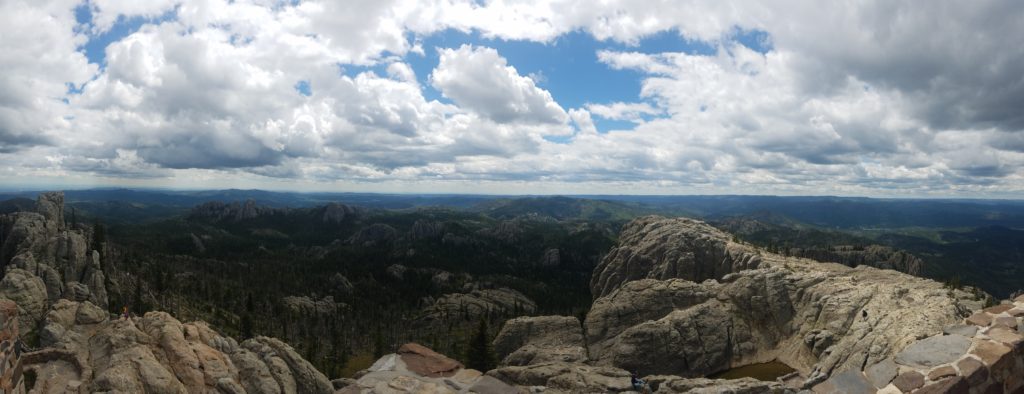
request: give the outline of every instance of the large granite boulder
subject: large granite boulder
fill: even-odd
[[[442,394],[471,393],[516,394],[520,392],[513,386],[473,369],[466,369],[458,362],[415,343],[409,343],[400,347],[399,353],[386,355],[376,361],[371,367],[356,374],[358,378],[353,382],[344,382],[337,394],[374,393],[421,393]]]
[[[520,317],[506,321],[493,342],[495,352],[503,365],[527,365],[548,362],[586,362],[587,358],[582,326],[578,318],[563,316],[541,316],[539,317]]]
[[[884,363],[919,338],[924,338],[965,316],[973,303],[968,293],[949,291],[939,283],[890,270],[862,266],[854,267],[778,255],[734,241],[730,235],[697,220],[642,217],[624,226],[618,245],[596,267],[591,284],[595,300],[584,322],[587,362],[550,362],[542,357],[532,361],[528,356],[553,352],[559,345],[544,333],[527,330],[519,322],[502,331],[495,345],[506,358],[525,348],[527,357],[513,358],[491,375],[522,387],[559,385],[558,375],[575,382],[592,382],[579,386],[562,387],[563,391],[598,389],[600,378],[589,368],[607,368],[636,372],[643,376],[663,376],[664,390],[704,392],[771,392],[782,388],[774,384],[746,386],[732,381],[696,379],[743,365],[779,361],[796,369],[798,376],[786,378],[793,388],[808,388],[842,372]],[[850,379],[837,379],[832,384],[861,383]],[[616,391],[610,385],[597,391]]]
[[[798,391],[779,382],[767,381],[762,381],[751,378],[730,379],[730,380],[698,378],[683,378],[676,376],[656,375],[646,377],[645,380],[654,392],[663,393],[718,394],[722,393],[739,394],[786,394],[795,393]]]
[[[56,224],[57,230],[65,230],[64,205],[64,196],[63,192],[47,192],[39,195],[36,202],[36,212],[42,215],[46,221]]]
[[[36,331],[37,324],[44,318],[48,305],[46,288],[42,280],[31,273],[19,268],[12,268],[7,271],[0,283],[0,299],[10,300],[17,304],[19,325],[21,334],[26,335]]]
[[[606,295],[626,282],[642,279],[661,279],[680,278],[698,282],[708,279],[719,279],[726,274],[757,267],[761,264],[761,257],[756,249],[729,241],[729,235],[702,222],[688,219],[667,219],[654,216],[650,216],[637,219],[624,226],[619,238],[619,245],[612,249],[595,270],[591,282],[591,290],[595,299]]]
[[[451,377],[464,367],[461,363],[447,357],[421,345],[414,343],[408,343],[403,345],[399,348],[397,353],[406,366],[408,370],[426,377]]]
[[[150,312],[141,318],[110,320],[106,312],[88,302],[61,300],[49,311],[40,338],[46,349],[26,354],[25,369],[35,371],[37,376],[36,387],[65,387],[74,380],[86,391],[181,393],[216,392],[247,393],[332,393],[333,389],[326,377],[300,356],[289,346],[273,338],[259,337],[251,339],[240,345],[232,339],[220,335],[201,322],[182,323],[164,312]],[[58,374],[49,371],[64,371]]]
[[[421,321],[434,321],[452,318],[465,318],[474,319],[490,311],[500,312],[506,314],[512,314],[516,312],[520,314],[530,314],[536,310],[536,303],[518,291],[506,288],[499,288],[495,289],[484,289],[476,290],[466,293],[452,293],[441,296],[431,305],[424,309]]]
[[[23,269],[42,279],[46,288],[48,302],[52,303],[63,297],[74,297],[87,294],[90,301],[105,308],[109,302],[106,288],[107,276],[102,270],[99,252],[89,248],[90,230],[86,228],[65,226],[63,192],[41,193],[36,203],[36,212],[16,212],[0,216],[0,230],[3,234],[3,243],[0,247],[0,264]],[[75,286],[73,295],[68,293],[71,282],[82,284]]]
[[[544,387],[544,392],[565,393],[588,393],[621,392],[631,390],[630,373],[620,368],[601,366],[593,366],[579,363],[547,362],[523,366],[512,366],[502,367],[489,371],[487,374],[507,383],[524,388],[533,387]]]
[[[781,360],[817,382],[837,371],[871,365],[886,359],[916,339],[938,331],[963,316],[967,308],[939,283],[892,271],[862,266],[855,268],[772,254],[731,241],[728,235],[696,220],[647,217],[626,225],[620,245],[597,267],[593,288],[597,297],[585,322],[589,357],[599,365],[615,366],[648,374],[667,374],[695,378],[749,363]]]

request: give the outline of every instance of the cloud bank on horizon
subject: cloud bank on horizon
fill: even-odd
[[[1024,45],[1024,3],[1016,1],[769,1],[765,2],[503,1],[445,0],[420,1],[124,0],[5,0],[0,7],[0,182],[12,187],[22,183],[217,186],[380,191],[535,193],[733,193],[1024,196]]]

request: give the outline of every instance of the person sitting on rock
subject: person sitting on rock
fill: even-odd
[[[639,378],[636,372],[631,372],[631,384],[634,390],[641,393],[646,393],[646,385],[645,381]]]
[[[122,310],[122,315],[125,320],[128,320],[129,318],[129,311],[127,306],[125,305]]]

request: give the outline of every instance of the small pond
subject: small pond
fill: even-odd
[[[777,378],[795,371],[793,368],[779,361],[773,361],[765,363],[751,364],[738,367],[708,376],[713,379],[736,379],[745,377],[749,377],[764,381],[775,381]]]

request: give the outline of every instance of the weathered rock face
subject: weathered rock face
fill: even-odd
[[[386,355],[379,359],[368,369],[357,373],[358,378],[353,382],[347,382],[336,394],[377,393],[419,393],[442,394],[469,393],[518,394],[519,390],[493,377],[484,375],[479,371],[465,368],[458,362],[418,344],[410,343],[402,346],[397,354]]]
[[[355,289],[355,287],[348,278],[340,273],[336,273],[331,277],[330,282],[333,288],[344,294],[348,294],[352,293]]]
[[[358,231],[347,240],[347,243],[354,245],[373,246],[390,242],[396,238],[397,234],[397,230],[387,224],[375,223]]]
[[[592,366],[578,363],[549,362],[523,366],[514,366],[502,367],[489,371],[487,374],[507,383],[522,387],[545,386],[544,392],[567,393],[597,393],[630,391],[630,373],[619,368],[603,366]]]
[[[36,212],[42,215],[47,222],[56,223],[58,231],[65,229],[64,212],[64,196],[63,192],[47,192],[39,195],[36,204]]]
[[[447,294],[438,298],[433,305],[425,308],[422,320],[441,320],[449,318],[460,317],[476,318],[489,310],[510,313],[518,311],[522,314],[529,314],[536,310],[536,303],[517,291],[507,288],[489,289],[474,290],[468,293],[457,293]]]
[[[894,249],[890,247],[877,245],[870,245],[863,247],[845,246],[836,246],[826,249],[810,249],[792,248],[788,250],[788,255],[803,257],[825,262],[834,262],[853,267],[865,265],[883,269],[890,269],[916,276],[920,275],[924,264],[921,259],[907,252]]]
[[[545,267],[557,267],[561,262],[559,249],[555,248],[547,249],[544,254],[539,263],[540,266]]]
[[[346,218],[356,214],[356,209],[350,206],[338,203],[331,202],[322,208],[323,212],[321,218],[324,223],[335,223],[335,224],[343,222]]]
[[[314,300],[306,296],[285,296],[282,301],[287,308],[294,313],[306,314],[329,315],[333,314],[339,310],[347,306],[343,303],[335,302],[333,296],[327,296],[319,300]]]
[[[564,316],[543,316],[539,317],[520,317],[506,321],[499,334],[493,341],[495,352],[504,365],[528,365],[546,362],[586,362],[587,358],[582,326],[577,318]]]
[[[795,368],[803,378],[795,385],[809,388],[835,374],[882,363],[917,339],[923,338],[964,317],[972,301],[967,293],[949,291],[937,282],[866,266],[854,267],[781,256],[731,241],[731,236],[696,220],[643,217],[625,226],[618,244],[596,268],[591,285],[595,301],[584,322],[587,363],[530,361],[529,356],[556,354],[560,344],[524,328],[529,319],[505,326],[494,344],[506,357],[505,365],[491,374],[519,386],[580,384],[584,386],[560,386],[565,391],[617,391],[616,387],[580,382],[620,383],[604,379],[623,370],[636,371],[665,392],[768,392],[793,390],[777,384],[710,380],[699,377],[743,365],[778,360]],[[611,368],[595,375],[590,368]],[[508,359],[519,352],[528,356]]]
[[[441,237],[444,232],[444,224],[442,223],[420,219],[415,222],[409,232],[409,238],[412,240],[420,240],[435,239]]]
[[[102,269],[99,252],[89,249],[87,230],[67,228],[64,219],[63,193],[41,193],[36,203],[36,212],[18,212],[0,216],[0,232],[3,243],[0,247],[0,263],[23,269],[33,277],[37,277],[43,281],[47,295],[46,299],[51,303],[63,297],[83,297],[106,308],[108,301],[106,282],[107,278]],[[34,329],[34,324],[28,330]]]
[[[605,295],[628,281],[643,279],[662,279],[679,278],[698,282],[708,279],[718,279],[727,274],[747,269],[756,268],[761,264],[761,256],[754,248],[729,241],[729,235],[702,222],[688,219],[670,219],[651,216],[637,219],[624,226],[620,235],[620,244],[611,250],[594,271],[591,283],[591,290],[595,299]]]
[[[8,393],[25,393],[25,380],[20,372],[22,350],[20,344],[18,321],[18,306],[11,301],[0,299],[0,372],[0,386]]]
[[[87,391],[178,393],[224,392],[237,393],[330,393],[334,390],[327,378],[301,357],[289,346],[273,338],[257,337],[238,344],[232,339],[221,336],[201,322],[183,324],[164,312],[150,312],[141,318],[110,320],[107,313],[90,303],[61,300],[47,314],[41,340],[46,349],[26,355],[25,369],[35,371],[37,376],[36,387],[44,390],[62,390],[72,384],[79,384]]]
[[[505,366],[486,373],[504,382],[512,384],[520,388],[520,392],[535,392],[533,388],[543,388],[543,393],[600,393],[635,392],[631,385],[630,372],[619,368],[603,366],[595,366],[578,363],[552,362],[546,362],[523,366]],[[703,394],[732,393],[754,394],[771,393],[795,393],[798,391],[777,382],[758,381],[750,378],[731,380],[716,380],[701,378],[684,378],[672,375],[654,375],[643,378],[653,393],[699,393]]]
[[[793,393],[797,391],[778,382],[761,381],[751,378],[745,378],[729,380],[697,378],[682,378],[675,376],[656,375],[647,377],[646,380],[654,392],[661,393],[717,394],[722,393],[747,394],[774,394]]]
[[[48,303],[46,288],[41,279],[22,269],[15,268],[7,271],[0,283],[0,299],[12,300],[17,306],[20,331],[23,335],[34,331],[37,324],[42,318],[46,312]]]
[[[778,359],[815,379],[840,371],[878,363],[918,338],[940,330],[963,315],[967,308],[937,282],[868,267],[854,268],[780,256],[730,242],[729,236],[701,222],[685,219],[642,218],[625,227],[621,244],[598,267],[593,286],[597,298],[585,322],[590,358],[599,364],[617,366],[647,374],[656,373],[695,377],[750,363]]]

